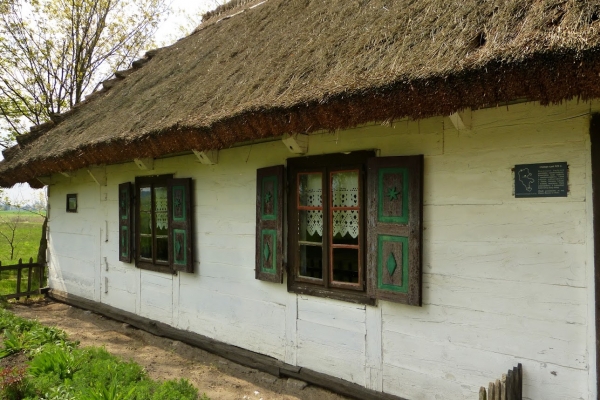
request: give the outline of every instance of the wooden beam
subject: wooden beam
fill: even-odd
[[[135,157],[134,162],[138,167],[141,170],[153,170],[154,168],[154,159],[152,158],[136,158]]]
[[[209,165],[214,165],[218,163],[218,150],[211,150],[203,151],[193,150],[194,153],[202,164]]]
[[[593,234],[594,252],[594,286],[595,296],[594,300],[595,314],[595,337],[596,341],[595,345],[596,365],[596,385],[597,395],[600,394],[600,292],[600,113],[596,113],[591,116],[590,125],[591,155],[592,183]]]
[[[291,153],[298,154],[306,154],[308,151],[308,135],[304,134],[300,134],[290,135],[287,134],[283,136],[282,140],[285,145]]]
[[[44,176],[42,177],[37,177],[37,180],[41,182],[42,184],[47,186],[55,183],[54,179],[50,176]]]
[[[88,167],[87,171],[94,181],[100,186],[105,186],[107,185],[107,181],[106,172],[104,167]]]
[[[465,110],[461,111],[451,114],[449,117],[454,126],[458,131],[471,130],[472,128],[472,113],[470,108]]]

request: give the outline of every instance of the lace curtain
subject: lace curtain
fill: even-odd
[[[332,191],[331,196],[334,207],[356,207],[359,205],[358,198],[358,172],[344,172],[342,173],[334,173],[332,181]],[[353,238],[357,238],[359,233],[358,214],[358,210],[341,210],[333,212],[333,236],[343,236],[348,234]],[[322,206],[322,201],[321,176],[316,174],[309,174],[307,178],[306,197],[308,206]],[[323,211],[308,211],[307,222],[307,231],[309,235],[323,235]]]
[[[159,188],[155,188],[155,210],[156,222],[157,228],[163,230],[168,228],[168,201],[167,188],[157,187]]]

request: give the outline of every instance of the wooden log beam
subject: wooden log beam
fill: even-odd
[[[459,131],[467,131],[472,129],[472,113],[470,108],[465,110],[454,113],[449,116],[450,119],[455,128]]]
[[[218,150],[211,150],[203,151],[193,150],[194,153],[198,159],[202,164],[209,165],[214,165],[218,163]]]
[[[306,154],[308,151],[308,135],[304,134],[300,134],[290,135],[287,134],[283,136],[282,140],[286,147],[291,153],[298,154]]]
[[[152,158],[136,158],[135,157],[134,162],[138,167],[141,170],[153,170],[154,168],[154,159]]]
[[[107,181],[106,172],[104,167],[88,167],[87,171],[94,181],[100,186],[107,186]]]

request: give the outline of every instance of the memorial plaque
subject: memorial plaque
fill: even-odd
[[[515,165],[514,171],[515,181],[515,198],[538,197],[567,197],[568,185],[568,167],[566,162],[556,162],[554,163],[524,164],[520,165]]]

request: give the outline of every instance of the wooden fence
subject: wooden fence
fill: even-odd
[[[46,293],[48,289],[42,287],[44,277],[45,267],[37,263],[34,263],[32,258],[30,258],[29,263],[24,264],[20,258],[17,265],[2,266],[0,261],[0,273],[4,271],[17,271],[16,288],[16,293],[1,294],[6,299],[12,299],[14,298],[18,300],[24,295],[28,298],[32,295]],[[27,284],[26,291],[22,291],[22,282],[23,270],[27,270]],[[32,281],[34,277],[38,277],[38,286],[32,288]],[[34,269],[36,269],[35,276],[34,273]]]
[[[522,365],[520,362],[517,367],[515,367],[506,374],[503,374],[501,380],[499,379],[494,382],[490,382],[487,390],[483,387],[480,388],[479,395],[479,400],[522,400]]]

